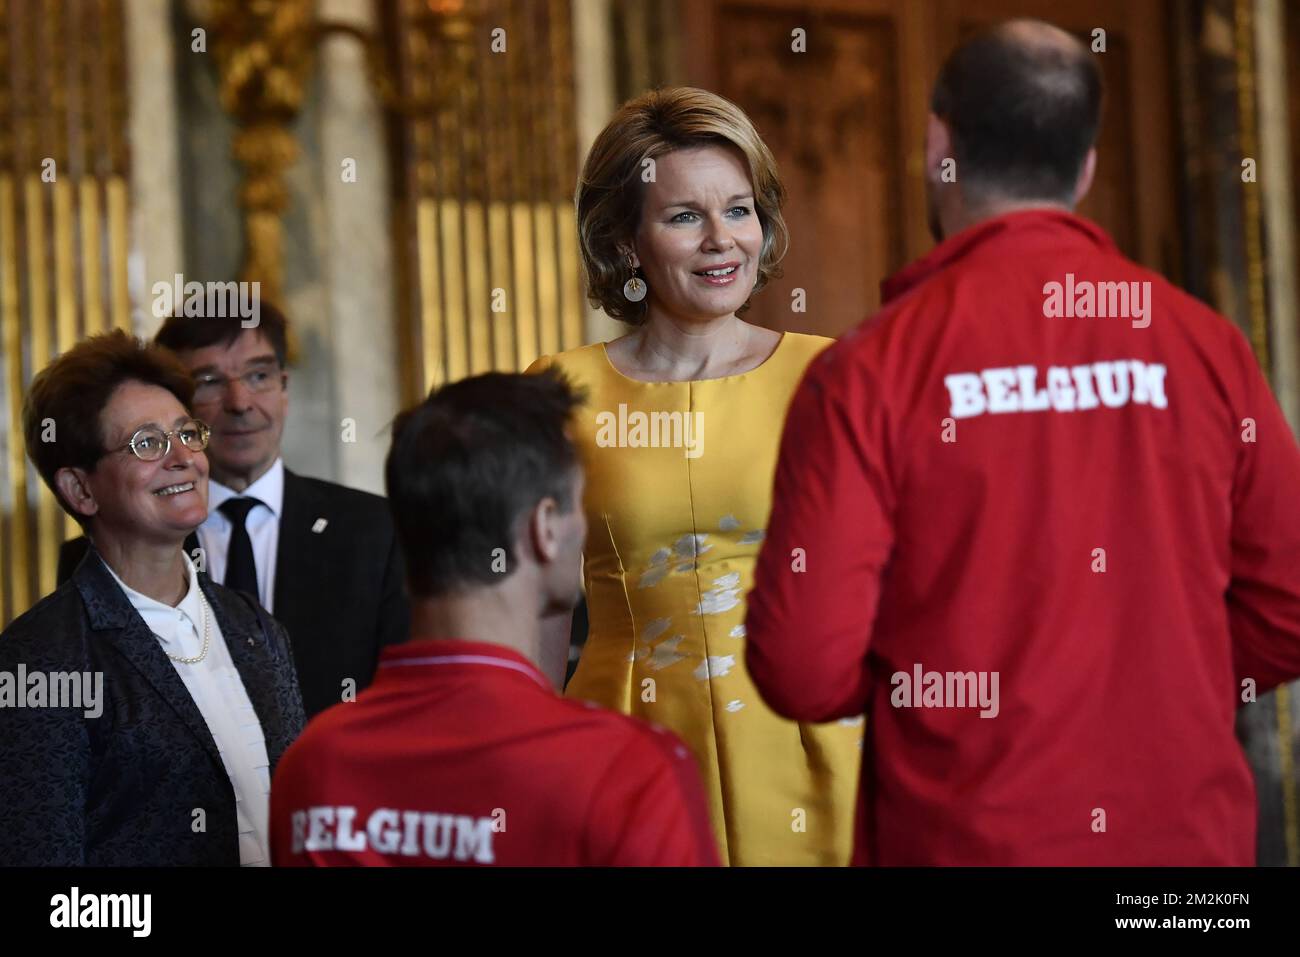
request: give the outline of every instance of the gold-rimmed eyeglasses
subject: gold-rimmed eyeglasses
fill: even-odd
[[[136,431],[129,442],[122,446],[106,451],[105,455],[120,451],[131,451],[135,456],[143,461],[150,462],[160,460],[171,451],[171,440],[174,435],[185,448],[193,452],[205,451],[209,441],[210,427],[205,423],[195,418],[182,423],[172,430],[166,431],[154,426],[145,426]]]

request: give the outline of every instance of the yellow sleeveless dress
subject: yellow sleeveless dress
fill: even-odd
[[[572,431],[586,471],[585,509],[589,525],[584,572],[590,620],[589,637],[566,693],[673,729],[696,753],[723,861],[735,865],[845,865],[850,860],[863,726],[860,718],[819,726],[785,721],[766,708],[743,666],[745,599],[768,517],[778,444],[789,401],[807,365],[831,340],[786,332],[771,357],[749,373],[710,380],[656,383],[632,380],[612,367],[603,343],[540,358],[528,371],[557,366],[589,394]]]

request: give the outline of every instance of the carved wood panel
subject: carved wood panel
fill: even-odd
[[[716,14],[728,28],[715,34],[719,92],[743,106],[775,155],[790,198],[785,215],[793,239],[780,277],[755,299],[749,317],[772,328],[836,335],[859,320],[877,303],[879,284],[904,259],[900,201],[904,162],[899,125],[898,55],[892,23],[886,17],[838,12],[809,13],[805,6],[778,7],[723,3]],[[807,51],[796,51],[796,29],[805,30]]]

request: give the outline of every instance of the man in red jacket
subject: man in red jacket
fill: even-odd
[[[886,283],[883,310],[826,351],[810,369],[788,413],[769,527],[748,606],[747,667],[770,706],[790,719],[824,721],[862,713],[868,716],[855,857],[859,864],[1246,865],[1254,863],[1255,805],[1251,772],[1233,733],[1236,708],[1300,671],[1300,452],[1243,336],[1231,323],[1123,256],[1099,227],[1070,213],[1092,182],[1101,94],[1100,75],[1087,49],[1047,24],[1018,20],[971,39],[945,63],[934,96],[926,150],[938,247]]]
[[[579,593],[580,561],[586,530],[581,504],[582,473],[565,428],[578,398],[558,374],[516,375],[493,373],[449,384],[397,418],[386,470],[388,496],[405,559],[412,611],[412,641],[383,650],[375,682],[353,702],[336,705],[315,718],[282,758],[272,782],[271,853],[276,865],[717,865],[718,859],[694,759],[670,732],[556,695],[567,646],[545,648],[540,617],[573,607]]]

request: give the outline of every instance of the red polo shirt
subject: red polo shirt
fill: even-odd
[[[747,665],[770,706],[793,719],[817,721],[868,713],[856,860],[876,864],[988,864],[1251,865],[1255,859],[1255,800],[1251,773],[1234,734],[1234,716],[1244,700],[1300,673],[1300,452],[1245,339],[1235,326],[1154,274],[1123,258],[1099,227],[1066,213],[1032,211],[985,221],[953,237],[885,285],[886,307],[814,360],[789,410],[775,484],[774,507],[748,605]]]
[[[271,799],[271,845],[276,866],[377,865],[717,865],[718,858],[695,765],[687,749],[668,731],[555,694],[546,678],[523,656],[495,644],[425,639],[384,649],[374,683],[353,702],[334,706],[314,719],[281,759],[274,776]]]

